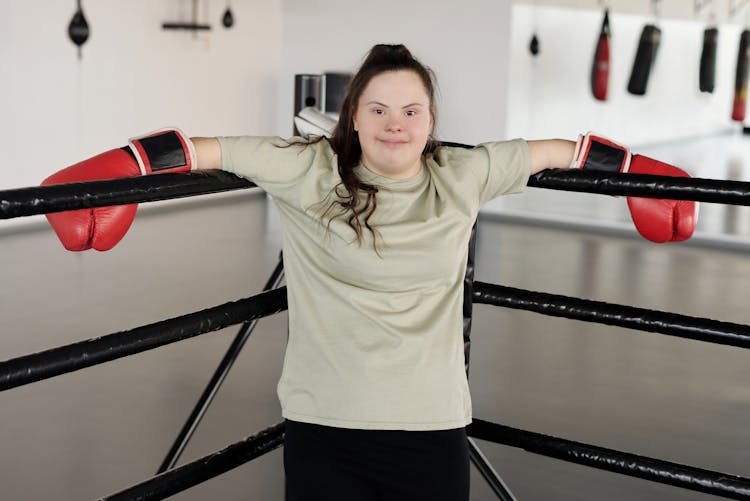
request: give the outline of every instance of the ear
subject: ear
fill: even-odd
[[[355,132],[358,132],[358,128],[357,119],[356,113],[352,115],[352,121],[353,127]]]

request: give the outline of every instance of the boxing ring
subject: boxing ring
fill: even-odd
[[[178,467],[174,466],[259,319],[287,310],[286,289],[279,286],[283,277],[283,259],[281,255],[261,294],[143,326],[0,362],[0,392],[86,368],[236,325],[242,326],[154,477],[100,499],[111,500],[153,500],[166,498],[228,471],[284,445],[284,423],[275,424],[225,448]],[[474,438],[518,448],[552,458],[731,499],[750,499],[750,478],[738,476],[555,437],[476,418],[468,428],[470,458],[500,500],[516,499],[475,443]],[[750,348],[750,326],[704,318],[508,287],[474,280],[474,236],[472,239],[464,287],[464,337],[467,372],[469,368],[472,304],[485,304],[742,348]],[[252,183],[223,171],[204,171],[185,174],[168,174],[0,191],[0,220],[70,210],[171,199],[255,187]],[[550,170],[531,177],[528,186],[591,193],[677,199],[736,205],[750,205],[750,183],[696,178],[668,178],[649,175]]]

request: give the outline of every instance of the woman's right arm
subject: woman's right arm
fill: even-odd
[[[194,146],[196,154],[196,168],[201,170],[210,169],[221,169],[222,165],[221,148],[218,139],[214,137],[195,137],[190,139]]]

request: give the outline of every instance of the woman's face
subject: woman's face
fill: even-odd
[[[421,168],[421,156],[433,126],[433,119],[429,97],[419,76],[415,72],[408,70],[387,71],[372,78],[361,95],[353,118],[353,125],[358,134],[362,152],[362,162],[368,170],[392,179],[406,179],[418,173]]]

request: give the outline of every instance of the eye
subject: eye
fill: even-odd
[[[411,117],[417,115],[417,111],[415,110],[406,110],[405,113],[406,116]]]
[[[378,115],[382,115],[386,112],[381,108],[373,108],[372,111],[374,114]]]

